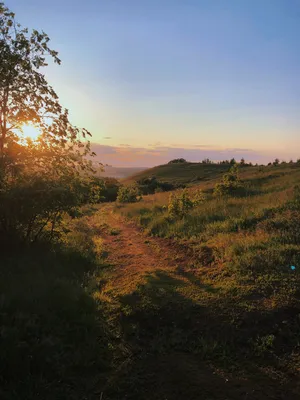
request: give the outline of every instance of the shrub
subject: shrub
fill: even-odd
[[[157,180],[157,179],[154,175],[153,177],[149,177],[138,180],[137,183],[139,189],[143,195],[152,194],[165,191],[169,191],[175,189],[174,185],[168,182],[164,182]]]
[[[192,199],[193,203],[193,206],[196,206],[200,204],[205,200],[205,196],[202,190],[200,189],[198,189],[194,194]]]
[[[102,201],[112,202],[117,200],[118,192],[120,187],[120,183],[117,179],[108,177],[106,178],[107,177],[103,178],[103,189],[101,195],[102,193]]]
[[[244,188],[239,178],[238,170],[238,166],[235,164],[230,168],[229,172],[224,175],[221,182],[217,183],[214,189],[214,194],[218,196],[221,196],[239,194],[243,191]]]
[[[80,178],[75,179],[73,176],[66,176],[59,178],[29,174],[21,176],[8,184],[0,182],[0,224],[1,242],[6,244],[14,240],[25,242],[32,242],[41,239],[50,239],[57,237],[58,233],[57,229],[61,222],[63,213],[66,213],[73,217],[77,215],[78,208],[82,205],[88,203],[99,202],[102,184],[93,178],[84,180]]]
[[[196,191],[192,197],[190,195],[186,189],[178,194],[171,194],[169,201],[168,210],[169,214],[172,218],[177,217],[182,217],[186,216],[191,209],[204,201],[204,196],[201,190]]]
[[[141,197],[138,188],[135,186],[123,186],[121,187],[120,187],[118,192],[117,201],[121,203],[133,203],[137,202],[141,200]]]

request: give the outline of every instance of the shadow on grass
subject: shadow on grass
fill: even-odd
[[[0,311],[1,331],[0,352],[1,356],[0,375],[0,398],[4,400],[27,399],[99,399],[98,389],[105,381],[111,366],[110,338],[98,305],[86,291],[85,286],[96,271],[98,266],[76,253],[64,251],[58,248],[54,251],[46,247],[36,247],[2,257],[0,265]]]
[[[237,306],[231,298],[216,299],[216,302],[200,302],[184,296],[189,284],[161,270],[148,276],[146,284],[139,286],[135,292],[120,298],[121,307],[120,324],[123,337],[132,350],[132,355],[125,368],[121,369],[115,376],[105,395],[107,399],[145,399],[149,400],[174,399],[228,399],[232,400],[269,399],[296,399],[300,395],[296,385],[296,377],[291,373],[284,374],[283,358],[279,358],[276,352],[276,343],[270,343],[275,348],[270,349],[268,341],[256,342],[258,338],[272,332],[277,340],[283,334],[278,324],[284,314],[290,322],[296,318],[296,312],[287,315],[284,309],[263,314],[256,311],[246,313]],[[295,325],[292,329],[293,336],[300,327]],[[293,350],[287,344],[285,356]],[[284,341],[280,341],[281,350]],[[288,339],[291,332],[286,332]],[[256,350],[262,352],[256,355]]]
[[[204,284],[196,275],[191,272],[186,271],[183,269],[179,271],[178,270],[178,274],[188,279],[190,283],[194,285],[207,292],[212,293],[216,293],[220,292],[220,289],[215,287],[212,285],[206,283]]]

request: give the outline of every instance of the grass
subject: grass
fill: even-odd
[[[121,335],[132,351],[125,368],[115,378],[107,393],[109,399],[121,398],[125,392],[130,399],[138,399],[142,397],[146,399],[179,398],[184,395],[191,399],[199,399],[199,392],[204,399],[223,399],[226,392],[226,398],[235,399],[243,398],[254,390],[256,399],[263,399],[267,395],[273,399],[281,398],[284,392],[287,398],[296,399],[296,377],[299,360],[292,351],[297,348],[299,321],[296,309],[280,306],[269,309],[262,304],[253,307],[254,299],[248,291],[235,290],[224,278],[220,285],[210,283],[188,272],[172,273],[158,270],[147,276],[145,284],[140,284],[133,292],[118,296],[118,301],[121,317],[119,321]]]
[[[192,163],[189,162],[181,164],[167,164],[154,167],[137,173],[129,177],[125,178],[123,182],[130,184],[138,180],[154,176],[160,181],[168,182],[174,184],[186,184],[203,182],[210,181],[219,177],[224,173],[229,170],[230,166],[226,165],[207,164],[196,163]]]
[[[142,340],[144,348],[151,349],[149,353],[170,354],[177,352],[177,360],[181,359],[182,354],[189,355],[189,362],[193,363],[195,359],[206,360],[213,369],[229,375],[233,373],[240,379],[246,379],[252,388],[256,387],[255,381],[263,380],[260,390],[269,385],[269,398],[281,398],[280,390],[275,382],[277,376],[281,383],[289,381],[288,398],[295,398],[299,391],[296,387],[297,374],[300,364],[299,348],[300,278],[300,212],[298,200],[294,196],[293,188],[300,180],[300,167],[289,166],[265,167],[263,173],[249,168],[241,175],[247,190],[246,196],[238,198],[213,198],[210,185],[199,184],[206,194],[206,202],[191,210],[184,218],[171,218],[167,211],[168,198],[166,194],[147,196],[139,203],[114,210],[142,227],[148,235],[169,239],[186,250],[186,259],[179,260],[177,276],[161,274],[150,276],[147,284],[125,299],[126,305],[136,304],[126,316],[135,328],[134,337]],[[246,395],[233,391],[226,398],[239,398]],[[222,398],[217,392],[210,389],[208,398]],[[168,396],[178,398],[168,386]],[[266,394],[261,393],[252,398],[265,398]],[[197,398],[195,394],[186,389],[191,398]],[[147,369],[147,360],[140,368]],[[296,266],[296,271],[290,270],[292,265]],[[201,370],[200,375],[208,373]]]
[[[292,188],[300,179],[300,168],[289,166],[269,167],[258,173],[255,168],[245,168],[242,179],[247,183],[247,196],[238,198],[214,198],[211,192],[213,181],[199,184],[206,194],[206,200],[183,218],[169,218],[167,206],[169,194],[161,193],[146,197],[139,203],[114,206],[114,212],[129,219],[144,230],[139,246],[124,241],[126,225],[109,224],[112,206],[86,208],[78,220],[65,219],[61,241],[55,246],[41,245],[23,250],[3,253],[0,268],[1,369],[0,396],[3,400],[40,399],[151,400],[178,399],[230,400],[297,399],[300,393],[299,381],[300,359],[299,347],[300,313],[300,209]],[[130,270],[130,261],[139,266],[142,251],[148,251],[152,268]],[[107,243],[114,243],[116,254],[111,254]],[[110,257],[119,264],[110,265]]]
[[[108,267],[98,258],[96,246],[90,247],[94,229],[83,218],[76,223],[76,230],[70,230],[63,243],[53,246],[43,244],[7,253],[1,252],[0,285],[1,298],[0,305],[1,335],[0,348],[1,355],[0,376],[0,397],[7,400],[22,399],[57,399],[61,398],[76,399],[99,399],[98,389],[106,380],[107,375],[112,366],[113,355],[111,349],[112,338],[104,318],[100,303],[94,300],[92,296],[95,278],[103,275]],[[85,240],[89,236],[89,243]]]

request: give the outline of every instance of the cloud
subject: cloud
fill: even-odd
[[[210,145],[205,145],[197,144],[192,147],[201,148],[209,148],[214,146]]]
[[[229,148],[224,150],[227,150],[225,151],[236,152],[250,152],[254,151],[252,149],[242,148]]]
[[[102,139],[104,139],[108,140],[113,138],[111,137],[107,136]]]
[[[175,158],[184,158],[189,161],[195,162],[199,162],[206,158],[216,161],[234,158],[238,160],[242,158],[255,163],[263,163],[270,160],[270,156],[252,149],[234,148],[222,148],[210,146],[208,147],[199,145],[188,147],[163,146],[159,145],[155,147],[135,147],[128,144],[122,144],[118,146],[111,146],[93,143],[92,150],[97,154],[94,160],[115,166],[124,167],[150,167],[163,164]]]

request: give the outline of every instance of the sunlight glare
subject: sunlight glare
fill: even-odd
[[[41,134],[40,129],[32,124],[24,124],[22,128],[23,132],[23,134],[24,138],[28,138],[34,141],[37,140],[40,135]]]

